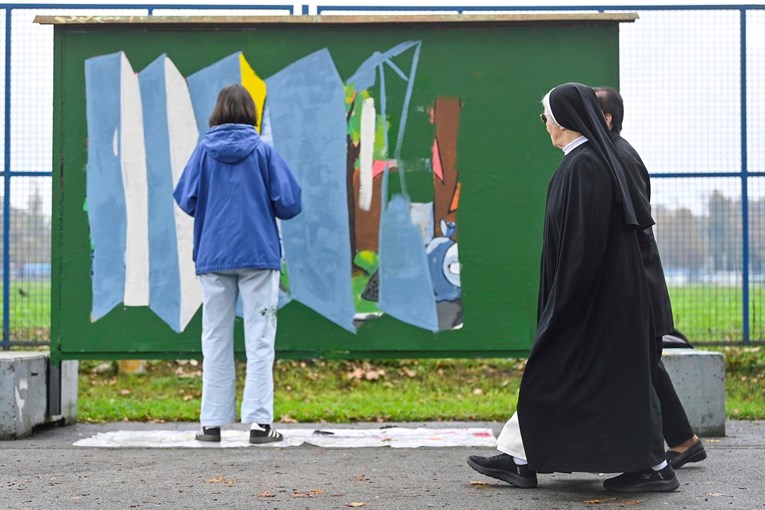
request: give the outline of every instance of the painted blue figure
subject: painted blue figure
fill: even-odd
[[[457,229],[456,224],[442,219],[441,224],[442,236],[435,237],[427,244],[426,251],[436,298],[436,302],[455,301],[461,297],[461,291],[460,270],[458,254],[458,245],[453,239]]]
[[[241,410],[241,422],[251,423],[250,442],[256,444],[283,440],[282,435],[273,429],[273,367],[281,250],[276,219],[290,219],[302,211],[301,188],[287,164],[273,148],[261,140],[254,126],[257,118],[254,101],[247,90],[238,83],[222,88],[209,121],[211,127],[192,154],[176,187],[174,197],[180,208],[194,218],[194,262],[202,289],[203,305],[202,331],[203,379],[200,430],[195,439],[202,441],[220,442],[220,427],[235,421],[236,377],[234,358],[234,327],[237,296],[242,299],[247,367]]]

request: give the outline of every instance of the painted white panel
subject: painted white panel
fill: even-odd
[[[127,238],[125,260],[126,267],[124,299],[124,306],[149,306],[148,195],[147,174],[141,99],[138,77],[123,52],[122,57],[121,84],[121,119],[120,142],[120,159],[126,207]]]
[[[368,98],[363,101],[362,106],[360,132],[360,176],[359,207],[365,211],[369,211],[371,207],[373,188],[373,171],[374,155],[376,114],[374,102],[374,98]]]
[[[167,98],[167,121],[169,136],[170,156],[173,178],[173,188],[175,187],[189,158],[196,146],[199,134],[187,83],[171,60],[165,58],[165,86]],[[174,207],[180,279],[180,329],[183,331],[202,303],[201,288],[196,280],[195,267],[192,257],[193,243],[193,219],[180,209],[174,201]]]

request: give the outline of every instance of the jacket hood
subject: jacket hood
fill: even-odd
[[[223,124],[210,129],[205,135],[202,143],[205,148],[212,158],[218,161],[230,164],[237,163],[247,157],[255,148],[260,142],[260,138],[256,130],[253,126],[244,124]]]

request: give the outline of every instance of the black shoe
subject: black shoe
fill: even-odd
[[[202,427],[200,431],[195,434],[195,439],[199,441],[210,442],[221,442],[221,432],[220,427]]]
[[[249,442],[252,444],[259,444],[282,441],[283,437],[281,433],[277,432],[271,425],[264,425],[260,424],[260,430],[251,428]]]
[[[667,450],[666,455],[666,459],[671,464],[674,469],[678,469],[690,462],[700,462],[708,457],[702,442],[699,438],[695,443],[684,452],[680,453],[672,450]]]
[[[514,461],[512,456],[503,453],[492,457],[470,456],[467,461],[468,465],[476,471],[487,476],[504,481],[516,487],[523,488],[536,488],[538,483],[536,473],[530,469],[527,465],[517,465]]]
[[[605,480],[603,484],[604,488],[609,491],[627,493],[660,492],[670,492],[676,490],[679,486],[679,482],[669,462],[666,467],[659,471],[656,471],[650,468],[635,472],[625,473],[616,477]]]

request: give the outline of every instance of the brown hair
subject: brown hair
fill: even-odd
[[[240,84],[235,83],[224,87],[220,92],[217,99],[215,107],[209,119],[209,126],[214,127],[223,124],[231,123],[248,124],[254,126],[257,124],[256,108],[253,100],[247,89]]]

